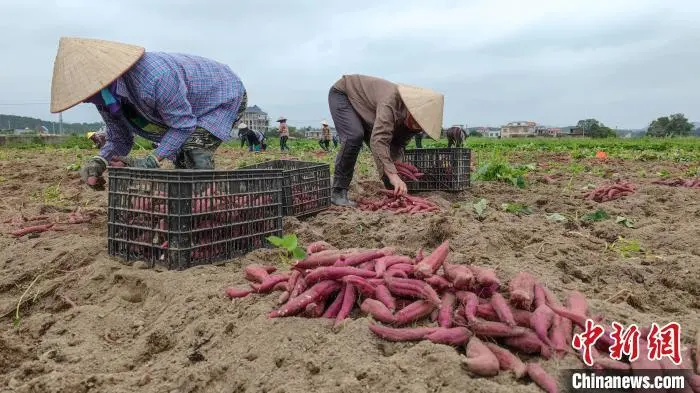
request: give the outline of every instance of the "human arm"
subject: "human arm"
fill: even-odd
[[[129,154],[132,149],[134,142],[134,136],[132,132],[125,127],[119,124],[117,119],[107,112],[98,108],[98,111],[105,123],[106,133],[106,142],[100,151],[99,156],[108,161],[115,156],[124,156]]]
[[[406,193],[407,189],[405,184],[399,177],[395,166],[392,159],[392,154],[391,147],[394,136],[396,120],[393,108],[387,104],[380,104],[377,109],[373,128],[370,140],[370,146],[380,177],[386,175],[389,180],[394,187],[394,192],[399,195]]]
[[[173,159],[185,142],[195,130],[197,123],[197,117],[193,114],[191,105],[187,98],[187,87],[182,79],[175,72],[165,72],[156,80],[154,88],[153,104],[160,115],[163,121],[169,128],[163,136],[158,147],[154,152],[156,157],[159,161],[165,158]]]

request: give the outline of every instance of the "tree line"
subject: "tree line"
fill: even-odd
[[[695,135],[700,136],[700,127],[696,128],[681,112],[667,116],[659,117],[650,123],[645,132],[646,136],[655,137],[671,137]],[[577,126],[583,130],[585,136],[596,138],[617,137],[615,131],[596,119],[587,119],[578,121]]]

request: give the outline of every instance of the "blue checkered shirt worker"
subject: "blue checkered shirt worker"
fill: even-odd
[[[106,107],[97,107],[106,125],[108,140],[99,155],[109,161],[114,156],[127,156],[132,149],[135,134],[159,144],[154,153],[159,157],[174,160],[177,153],[197,127],[205,129],[223,141],[230,140],[245,91],[242,81],[228,66],[209,59],[191,55],[156,52],[146,52],[138,62],[114,82],[114,90],[118,98],[134,108],[150,127],[136,127],[122,111],[111,113]]]

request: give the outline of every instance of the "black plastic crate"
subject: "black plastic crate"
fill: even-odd
[[[328,164],[293,160],[273,160],[241,168],[242,169],[275,169],[282,170],[284,175],[283,182],[283,215],[288,216],[294,216],[298,217],[305,216],[330,208],[330,195],[331,191],[330,168]]]
[[[409,191],[462,191],[470,186],[470,176],[471,150],[468,148],[423,148],[404,151],[404,161],[412,164],[418,168],[420,172],[424,174],[418,181],[412,181],[410,180],[405,182]]]
[[[129,261],[143,260],[152,267],[157,264],[173,270],[182,270],[193,266],[207,264],[230,259],[256,249],[270,246],[266,239],[270,235],[282,236],[282,172],[278,170],[210,170],[163,170],[128,168],[110,168],[108,179],[109,188],[108,207],[108,254]]]

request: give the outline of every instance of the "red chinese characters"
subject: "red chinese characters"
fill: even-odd
[[[587,318],[585,328],[583,332],[573,336],[572,344],[573,348],[582,352],[583,359],[584,363],[590,367],[593,366],[593,361],[591,347],[595,345],[596,341],[603,335],[604,331],[603,327],[595,324],[593,320]]]
[[[648,345],[648,356],[649,360],[660,360],[665,356],[669,358],[676,365],[681,364],[680,336],[681,338],[680,323],[672,322],[660,328],[657,323],[652,323],[651,328],[647,337]]]
[[[623,326],[617,322],[612,322],[612,331],[611,336],[613,343],[610,347],[610,357],[615,360],[621,360],[623,354],[628,356],[630,362],[635,361],[639,356],[640,332],[638,327],[633,324],[625,330]]]

